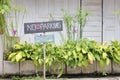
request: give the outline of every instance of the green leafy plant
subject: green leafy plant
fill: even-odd
[[[26,9],[25,11],[25,8],[18,6],[14,5],[12,2],[12,0],[1,0],[0,3],[0,34],[4,34],[3,35],[4,40],[3,38],[4,48],[4,59],[6,60],[9,54],[9,53],[13,48],[13,46],[15,43],[20,41],[20,37],[18,35],[18,24],[19,20],[18,22],[19,18],[18,19],[19,16],[18,15],[23,9],[25,14]],[[12,18],[8,19],[11,15],[11,11],[12,13],[15,17],[15,22],[14,24]],[[24,19],[24,15],[23,13],[23,17]],[[11,34],[13,35],[10,35]]]
[[[115,63],[120,64],[120,43],[117,41],[111,41],[111,45],[109,47],[109,51],[111,59],[112,59]]]
[[[69,13],[71,12],[66,11],[68,10],[62,9],[62,11],[64,15],[63,14],[63,19],[65,24],[67,33],[67,37],[68,39],[66,40],[70,40],[75,41],[81,39],[82,39],[83,29],[85,26],[87,19],[87,18],[89,14],[89,12],[81,9],[79,7],[77,10],[77,13],[73,15],[71,14]],[[77,38],[76,36],[77,34]]]
[[[33,50],[33,54],[31,56],[31,60],[33,60],[33,61],[37,68],[38,67],[40,66],[43,65],[43,60],[44,62],[43,58],[44,60],[43,53],[43,45],[41,44],[36,44],[32,45]]]
[[[7,28],[5,15],[9,12],[11,7],[10,4],[11,0],[1,0],[0,3],[0,34],[1,34],[5,33],[6,34],[5,32],[9,32],[5,30]]]
[[[76,42],[71,41],[67,41],[67,42],[64,46],[64,56],[63,56],[67,65],[72,67],[83,66],[87,66],[90,62],[90,64],[94,64],[93,63],[95,60],[94,54],[93,53],[94,47],[96,44],[96,42],[91,40],[85,39],[81,39],[80,41]]]
[[[106,42],[104,42],[101,44],[93,40],[90,40],[86,38],[84,39],[79,39],[81,40],[74,42],[76,41],[68,40],[64,45],[60,45],[58,46],[54,44],[56,43],[46,43],[46,63],[47,69],[49,69],[54,65],[54,70],[59,72],[58,77],[59,77],[63,74],[64,70],[64,65],[66,64],[68,66],[75,68],[79,66],[82,67],[86,67],[90,64],[93,64],[95,60],[99,61],[101,67],[105,67],[104,66],[109,64],[111,60],[111,59],[116,63],[120,64],[120,47],[120,43],[117,41],[111,41],[111,44],[109,45],[108,46]],[[32,44],[25,42],[21,43],[17,43],[13,46],[15,47],[9,51],[10,56],[7,58],[13,62],[20,62],[28,60],[32,60],[37,67],[42,66],[44,62],[43,53],[43,44]],[[58,66],[55,66],[57,64],[59,64],[59,68]]]
[[[33,50],[32,45],[31,45],[26,42],[22,43],[17,43],[14,45],[14,49],[13,50],[9,56],[8,59],[12,61],[13,62],[21,62],[27,60],[31,60],[31,54],[33,54]]]
[[[104,43],[98,45],[97,47],[96,45],[95,51],[95,55],[96,59],[100,62],[100,66],[103,67],[106,65],[108,65],[110,62],[110,58],[109,49],[106,42],[102,42]]]

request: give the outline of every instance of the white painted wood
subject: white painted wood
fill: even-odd
[[[88,32],[86,31],[91,32],[100,32],[101,34],[101,26],[97,27],[90,25],[89,26],[85,26],[84,29],[85,32]],[[92,38],[92,35],[91,36]]]
[[[49,0],[48,6],[49,5],[48,7],[49,11],[49,13],[51,13],[56,17],[62,17],[62,13],[61,9],[67,9],[67,0]]]
[[[37,14],[36,16],[37,13],[36,12],[37,8],[36,10],[37,5],[36,7],[37,3],[36,5],[37,0],[23,0],[25,1],[21,0],[15,0],[16,5],[25,7],[27,11],[26,10],[26,14],[25,18],[29,18],[27,19],[32,18],[34,18],[32,19],[36,18]]]
[[[55,4],[55,0],[48,0],[48,5],[49,5],[48,9],[48,13],[54,15]]]
[[[115,7],[115,0],[103,0],[103,5],[104,9],[103,7],[104,18],[106,16],[113,16],[115,14],[113,14]],[[116,1],[117,1],[118,0],[116,0]]]
[[[3,62],[4,61],[0,60],[0,75],[4,74],[3,73]]]
[[[86,38],[97,41],[97,42],[101,42],[101,37],[95,37],[87,36],[83,36],[83,38]]]
[[[67,4],[68,4],[67,8],[70,12],[72,14],[76,14],[78,8],[80,8],[80,0],[67,0]]]
[[[93,37],[100,37],[101,36],[100,32],[96,31],[97,32],[91,32],[85,31],[87,32],[83,32],[83,36],[89,36],[89,38],[92,34]]]
[[[82,7],[85,11],[86,10],[90,12],[89,18],[88,16],[88,20],[85,26],[84,31],[89,33],[89,32],[93,35],[90,35],[83,33],[83,36],[88,38],[92,38],[100,42],[102,41],[98,39],[102,38],[101,37],[101,33],[102,29],[101,22],[102,24],[101,15],[102,15],[101,12],[102,8],[101,10],[101,1],[103,0],[82,0]],[[93,34],[96,33],[97,32],[97,34]],[[96,35],[97,39],[95,37]]]
[[[116,28],[115,23],[115,15],[113,14],[115,10],[115,0],[103,0],[103,23],[104,21],[103,28],[103,41],[107,41],[110,42],[112,40],[116,39],[115,36],[116,35],[115,32],[116,32],[115,29]],[[106,5],[107,4],[109,5]]]
[[[3,74],[3,53],[4,49],[3,42],[3,35],[0,35],[0,74]]]
[[[3,53],[4,49],[3,40],[3,35],[0,35],[0,61],[3,61]]]
[[[119,15],[115,15],[115,25],[116,29],[115,27],[115,32],[116,36],[115,34],[116,39],[120,41],[120,13]],[[120,0],[115,0],[115,11],[120,11]]]
[[[48,1],[50,0],[37,0],[37,2],[35,6],[36,6],[36,12],[37,18],[40,17],[44,17],[49,16],[48,10],[49,8]]]

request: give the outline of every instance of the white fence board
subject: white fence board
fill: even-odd
[[[82,8],[90,12],[90,16],[89,17],[86,25],[85,26],[84,31],[87,32],[87,31],[92,33],[93,35],[90,36],[89,34],[89,39],[91,36],[91,38],[97,34],[94,34],[94,32],[98,32],[100,36],[97,37],[100,37],[101,39],[101,35],[100,35],[102,30],[102,28],[101,23],[102,25],[101,14],[102,14],[101,11],[101,1],[103,0],[89,0],[91,1],[86,0],[82,0]],[[100,41],[101,43],[101,40]]]

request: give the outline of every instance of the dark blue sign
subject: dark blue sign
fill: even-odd
[[[50,21],[48,22],[43,22],[29,23],[24,23],[24,33],[27,34],[36,33],[40,33],[43,32],[41,33],[47,32],[60,31],[64,30],[63,29],[62,21]]]

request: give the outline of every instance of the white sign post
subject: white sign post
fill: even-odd
[[[43,43],[44,56],[44,67],[43,65],[44,71],[43,69],[44,80],[46,79],[46,43],[45,45],[46,42]],[[45,32],[44,34],[44,40],[45,38]]]

